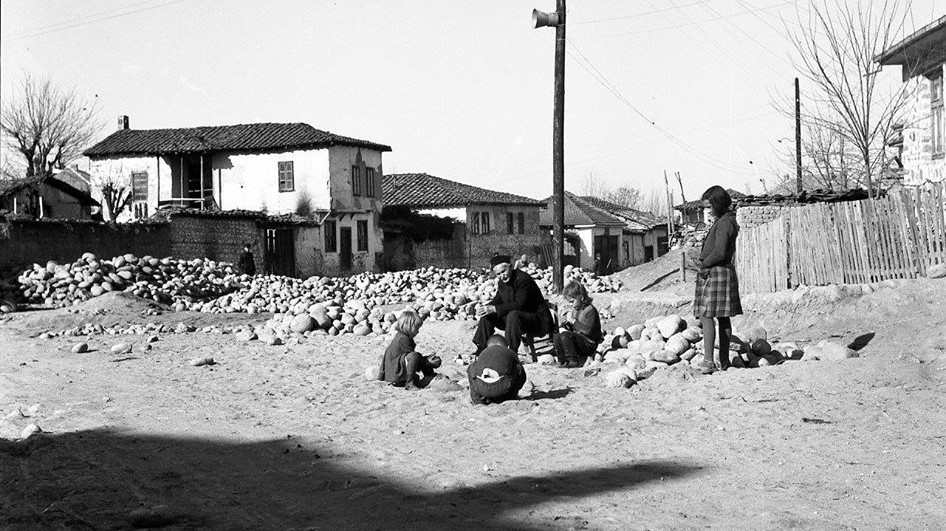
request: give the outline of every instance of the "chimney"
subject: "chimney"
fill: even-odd
[[[118,130],[129,130],[129,117],[126,115],[120,115],[118,118]]]

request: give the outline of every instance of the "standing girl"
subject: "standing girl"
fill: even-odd
[[[732,331],[731,317],[742,313],[737,277],[733,261],[739,227],[736,222],[735,215],[731,209],[732,199],[725,189],[717,185],[706,190],[702,197],[704,208],[710,210],[715,221],[707,233],[701,252],[694,299],[694,315],[700,319],[703,332],[703,359],[695,366],[704,374],[713,373],[717,368],[713,356],[717,330],[714,318],[718,322],[719,344],[719,368],[724,370],[730,366],[729,348]]]
[[[384,354],[381,364],[378,379],[396,386],[402,386],[409,390],[419,388],[417,376],[418,370],[428,377],[435,376],[435,369],[441,366],[441,360],[437,355],[423,356],[415,351],[416,346],[414,339],[423,323],[422,319],[418,313],[412,309],[405,309],[397,319],[395,325],[396,334]]]
[[[565,286],[562,292],[564,302],[560,317],[563,331],[555,335],[553,340],[556,356],[560,364],[567,368],[578,367],[582,366],[589,357],[594,355],[598,344],[603,340],[599,313],[592,303],[592,299],[585,288],[581,283],[572,281]]]

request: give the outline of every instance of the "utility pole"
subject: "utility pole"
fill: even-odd
[[[535,28],[550,26],[554,26],[556,30],[555,45],[555,55],[553,121],[553,192],[552,196],[553,230],[552,240],[553,246],[553,285],[556,292],[561,293],[563,286],[564,220],[564,125],[565,67],[566,38],[565,33],[565,19],[566,9],[565,0],[557,0],[557,9],[555,13],[545,13],[534,9],[532,17]]]
[[[681,190],[681,201],[683,205],[683,223],[685,226],[688,210],[686,206],[686,202],[684,188],[683,188],[681,175],[678,170],[675,175]]]
[[[795,138],[796,160],[796,193],[800,195],[803,191],[802,175],[801,156],[801,130],[800,107],[800,98],[799,77],[794,78],[795,94]]]
[[[670,189],[666,170],[664,170],[665,187],[667,203],[667,250],[669,253],[670,247],[670,243],[672,235],[672,193]]]

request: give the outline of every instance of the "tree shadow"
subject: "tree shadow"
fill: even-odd
[[[529,531],[548,528],[551,518],[533,514],[528,508],[559,500],[572,505],[582,496],[629,490],[647,482],[671,480],[698,473],[701,467],[658,460],[540,475],[520,476],[483,483],[473,476],[470,482],[436,483],[437,475],[424,484],[412,484],[391,478],[380,461],[376,467],[361,470],[344,462],[352,454],[290,436],[285,439],[246,443],[180,437],[145,435],[97,429],[59,434],[39,434],[21,442],[0,444],[0,473],[4,488],[0,490],[0,529],[66,528],[75,529],[131,529],[136,513],[157,507],[164,524],[179,529],[505,529]],[[401,457],[396,446],[380,448],[394,459]]]
[[[573,391],[569,386],[561,389],[555,389],[547,391],[534,391],[529,397],[523,398],[526,400],[530,400],[557,399],[563,398],[569,395]]]
[[[654,280],[649,284],[641,288],[640,291],[645,291],[659,284],[664,280],[669,277],[680,272],[679,267],[659,277]]]
[[[869,342],[876,336],[875,332],[868,332],[870,333],[863,334],[855,338],[847,347],[855,351],[859,351],[866,347]]]

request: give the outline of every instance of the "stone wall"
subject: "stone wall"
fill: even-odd
[[[169,247],[161,256],[167,255],[182,259],[205,258],[233,263],[237,263],[244,244],[249,242],[256,262],[257,272],[263,272],[263,232],[257,225],[256,219],[248,217],[212,217],[180,215],[174,215],[171,219],[169,231]],[[136,251],[126,251],[138,255]]]
[[[550,233],[539,228],[539,208],[510,205],[476,205],[467,208],[467,224],[469,243],[469,263],[474,267],[488,267],[490,259],[494,253],[516,257],[527,253],[534,262],[538,258],[536,254],[541,245],[551,243]],[[472,216],[473,212],[488,212],[491,221],[489,233],[474,234]],[[513,213],[515,225],[513,234],[509,234],[507,223],[507,213]],[[518,215],[521,211],[524,215],[524,234],[518,234]],[[424,265],[418,260],[418,266]]]
[[[931,88],[929,79],[921,75],[908,80],[907,101],[904,110],[903,148],[902,159],[904,166],[904,185],[918,186],[928,182],[943,182],[946,178],[946,158],[940,156],[934,159],[932,150]],[[943,65],[944,72],[946,76],[946,65]]]
[[[739,207],[736,211],[736,216],[739,227],[745,229],[755,227],[772,221],[782,215],[790,207],[784,206],[773,206],[745,206]]]

